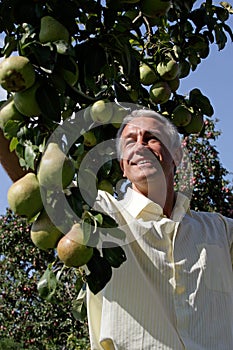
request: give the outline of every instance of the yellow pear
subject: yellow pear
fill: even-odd
[[[60,148],[58,144],[54,142],[50,142],[47,147],[41,159],[37,176],[38,176],[38,180],[41,186],[51,190],[55,189],[59,189],[66,188],[71,182],[73,178],[75,172],[75,168],[73,163],[71,159],[67,157],[63,151]]]
[[[10,92],[17,92],[25,90],[31,87],[35,82],[36,76],[34,68],[29,59],[23,56],[10,56],[2,61],[0,64],[0,83],[4,89]]]
[[[63,235],[61,231],[53,224],[45,210],[43,210],[36,219],[33,223],[31,228],[30,235],[33,242],[37,247],[43,250],[45,250],[56,247],[58,242]]]
[[[85,246],[84,238],[84,234],[82,229],[79,223],[75,223],[72,227],[70,231],[64,236],[59,240],[57,247],[57,251],[59,259],[64,262],[65,265],[69,267],[79,267],[85,265],[91,258],[93,254],[93,248]]]
[[[98,100],[91,106],[90,113],[91,117],[94,122],[105,123],[106,123],[111,119],[113,112],[112,104],[110,103],[108,103],[103,100]]]
[[[43,207],[43,205],[40,192],[40,188],[38,180],[34,173],[28,173],[25,175],[10,186],[7,195],[9,205],[11,210],[16,214],[27,217],[29,220],[41,211]]]

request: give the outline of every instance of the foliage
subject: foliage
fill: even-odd
[[[178,93],[179,84],[174,88],[161,72],[161,65],[166,66],[172,59],[178,66],[177,82],[190,75],[209,54],[211,45],[216,44],[219,50],[224,49],[228,39],[233,40],[232,30],[226,22],[233,11],[231,5],[226,2],[216,5],[210,0],[204,1],[198,8],[195,0],[176,0],[168,1],[169,8],[162,14],[153,16],[145,11],[144,0],[133,2],[118,0],[36,0],[1,0],[0,5],[0,31],[5,38],[1,53],[2,58],[17,55],[26,56],[33,66],[36,74],[36,90],[22,92],[27,110],[20,120],[9,120],[3,127],[4,134],[10,141],[10,150],[15,151],[19,158],[21,166],[28,170],[38,173],[42,155],[49,139],[59,128],[59,139],[62,149],[75,165],[74,186],[60,191],[51,189],[46,199],[61,222],[67,220],[66,224],[71,227],[74,222],[74,216],[69,217],[60,200],[61,196],[65,196],[74,214],[78,216],[85,230],[85,237],[97,239],[99,230],[117,226],[114,222],[92,210],[91,203],[95,198],[97,190],[93,183],[98,185],[104,180],[109,180],[114,189],[122,178],[115,152],[110,146],[100,150],[95,156],[90,156],[79,177],[82,160],[95,144],[116,138],[117,127],[114,118],[114,111],[106,107],[103,115],[106,120],[98,120],[92,108],[97,101],[111,102],[119,113],[119,107],[127,108],[132,103],[155,110],[172,120],[174,110],[181,105],[186,107],[191,115],[191,121],[198,119],[202,129],[194,132],[183,125],[178,125],[178,129],[193,152],[193,157],[204,157],[196,160],[204,167],[198,174],[196,168],[193,181],[199,184],[194,190],[193,207],[204,209],[219,209],[225,213],[229,213],[227,207],[231,201],[223,179],[226,172],[221,168],[215,149],[211,146],[204,130],[204,120],[213,116],[214,110],[208,97],[203,95],[200,89],[195,87],[185,96]],[[111,279],[112,266],[96,249],[88,266],[93,270],[86,280],[96,293]],[[42,281],[39,285],[47,288],[38,290],[48,298],[53,298],[58,283],[53,274],[59,264],[59,271],[63,271],[58,261],[51,267],[51,256],[45,253],[43,261],[47,263]],[[156,80],[149,85],[143,84],[140,74],[141,64],[146,64],[151,69]],[[42,29],[42,21],[47,15],[60,23],[58,28],[65,28],[54,33],[46,27]],[[91,141],[87,142],[84,135],[78,135],[78,126],[85,131],[92,129],[93,133]],[[19,110],[19,93],[13,94],[8,90],[7,98],[12,98]],[[166,99],[155,95],[160,82],[159,89],[165,85]],[[217,196],[221,188],[225,190],[223,203],[219,203]],[[27,109],[38,104],[37,112],[31,115]],[[100,158],[102,166],[96,174],[95,167]],[[68,129],[57,127],[66,124],[67,119],[70,123]],[[207,187],[214,182],[216,192]],[[80,190],[83,186],[86,190],[85,199]],[[117,259],[121,260],[122,250],[117,254]],[[69,135],[77,137],[69,143]],[[75,121],[71,118],[75,113],[78,117]],[[98,260],[98,270],[94,262]],[[151,6],[156,2],[151,0]]]
[[[1,240],[0,247],[1,255],[0,259],[1,265],[0,286],[0,307],[1,311],[0,316],[0,337],[1,339],[0,348],[9,349],[69,349],[88,349],[88,343],[86,319],[80,321],[74,317],[75,307],[75,303],[78,293],[77,291],[82,283],[81,278],[78,274],[70,269],[65,269],[60,277],[60,282],[56,289],[56,296],[52,302],[47,301],[40,297],[37,288],[37,283],[47,266],[54,261],[54,251],[52,250],[46,252],[40,250],[34,246],[30,239],[30,228],[25,219],[16,216],[8,209],[5,216],[0,217],[0,230]]]

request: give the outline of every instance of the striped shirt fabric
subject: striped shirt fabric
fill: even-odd
[[[189,209],[189,201],[183,194],[178,194],[173,213],[170,219],[164,216],[161,207],[147,198],[129,188],[123,200],[119,201],[109,194],[100,190],[96,203],[96,209],[105,212],[114,217],[126,234],[126,240],[122,246],[127,256],[127,261],[122,264],[120,268],[114,269],[112,278],[105,288],[96,295],[87,290],[87,304],[89,331],[92,350],[182,350],[233,350],[233,283],[232,262],[233,220],[216,213],[196,212]]]

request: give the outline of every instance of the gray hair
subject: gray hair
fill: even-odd
[[[149,118],[153,118],[163,123],[164,124],[164,128],[168,136],[170,141],[170,145],[169,145],[171,149],[175,148],[176,149],[180,147],[181,145],[179,134],[174,124],[168,120],[169,119],[160,114],[152,110],[146,109],[137,109],[139,110],[134,110],[124,118],[122,123],[119,129],[118,130],[116,140],[116,145],[117,157],[119,161],[121,159],[122,151],[122,140],[121,136],[124,129],[126,125],[130,123],[133,119],[143,117]]]

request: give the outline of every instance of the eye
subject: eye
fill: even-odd
[[[135,143],[137,141],[133,138],[127,138],[124,143],[125,147],[127,147],[127,146]]]
[[[151,143],[160,142],[160,140],[154,135],[151,134],[146,137],[146,141]]]

